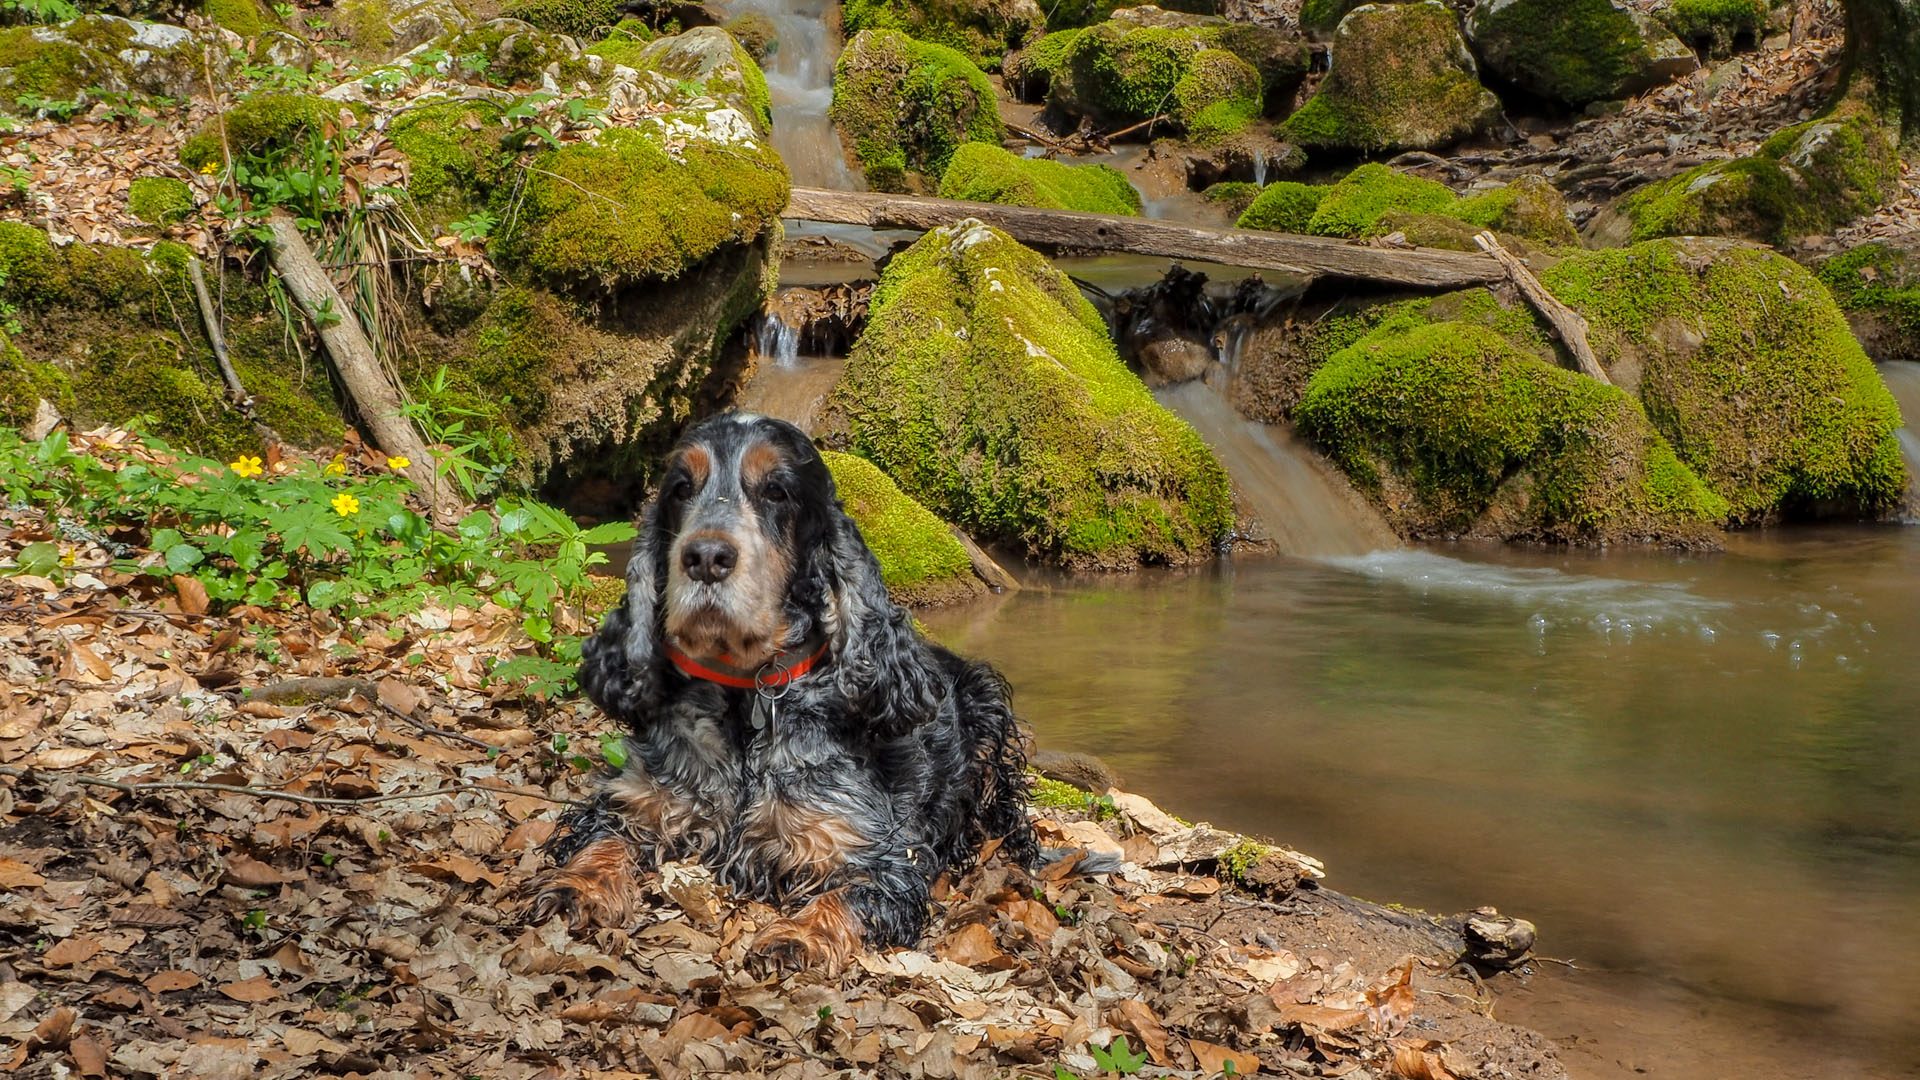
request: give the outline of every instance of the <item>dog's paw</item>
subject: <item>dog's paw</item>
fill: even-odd
[[[836,974],[841,961],[818,932],[793,919],[781,918],[763,929],[749,945],[749,953],[763,964],[778,971],[796,971],[816,967],[823,967]]]
[[[532,883],[529,892],[532,898],[527,909],[527,920],[534,925],[541,925],[556,916],[563,917],[571,931],[578,933],[593,928],[621,928],[627,924],[628,905],[607,891],[602,883],[584,880],[563,871]]]

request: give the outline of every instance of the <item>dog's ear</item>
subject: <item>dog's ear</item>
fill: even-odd
[[[638,536],[626,570],[627,592],[624,601],[610,611],[598,632],[583,643],[578,680],[589,699],[609,715],[633,726],[658,703],[661,686],[659,666],[661,627],[659,600],[664,588],[665,566],[661,499],[655,498],[643,511]]]
[[[827,540],[832,596],[831,642],[834,679],[854,711],[884,736],[899,735],[931,719],[937,713],[947,688],[932,651],[914,630],[910,616],[889,598],[877,560],[850,517],[836,504]]]

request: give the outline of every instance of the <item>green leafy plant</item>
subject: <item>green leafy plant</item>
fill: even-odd
[[[1148,1060],[1144,1052],[1133,1051],[1129,1046],[1125,1035],[1116,1037],[1108,1048],[1089,1047],[1097,1067],[1104,1072],[1127,1076],[1138,1072]]]
[[[86,108],[85,98],[79,97],[68,99],[52,99],[33,93],[25,93],[16,96],[15,101],[20,108],[35,115],[63,122],[70,119]]]
[[[449,226],[457,237],[463,241],[472,244],[483,243],[489,236],[497,221],[496,215],[484,210],[478,210],[466,218],[451,222]]]
[[[291,3],[277,2],[272,5],[272,9],[278,18],[284,22],[292,20],[296,13],[296,9]]]
[[[0,12],[11,17],[4,21],[20,21],[36,23],[47,23],[62,22],[77,18],[81,15],[79,8],[66,0],[0,0]]]

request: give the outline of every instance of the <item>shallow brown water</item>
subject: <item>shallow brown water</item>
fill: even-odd
[[[1504,1014],[1565,1041],[1577,1075],[1732,1076],[1920,1076],[1920,639],[1920,529],[1888,526],[1738,535],[1725,555],[1436,548],[1321,562],[1274,559],[1121,579],[1063,580],[989,604],[921,616],[938,638],[1002,667],[1042,745],[1099,752],[1137,789],[1182,814],[1273,837],[1326,859],[1331,888],[1448,912],[1488,902],[1541,924],[1541,951],[1598,970],[1573,976],[1549,966]]]

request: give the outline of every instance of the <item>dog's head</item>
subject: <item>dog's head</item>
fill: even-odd
[[[640,535],[627,568],[628,596],[584,647],[580,681],[594,702],[617,718],[640,724],[658,703],[664,686],[663,644],[697,658],[725,657],[730,666],[750,670],[817,640],[827,642],[829,662],[816,678],[831,678],[854,714],[887,731],[903,730],[926,719],[938,706],[941,685],[927,647],[912,631],[910,619],[887,596],[877,562],[840,505],[831,474],[806,435],[792,424],[747,413],[726,413],[696,425],[672,452],[656,495],[641,514]]]

